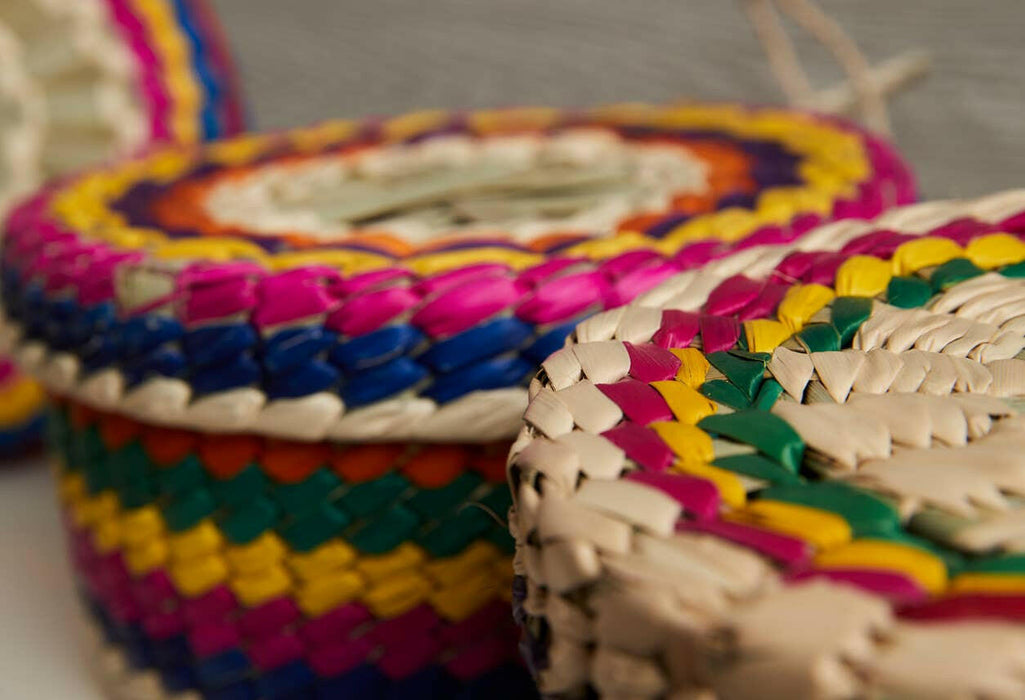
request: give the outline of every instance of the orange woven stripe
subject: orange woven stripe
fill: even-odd
[[[141,441],[145,450],[152,460],[160,465],[167,466],[173,465],[178,463],[191,453],[195,452],[198,437],[196,433],[183,430],[146,426],[142,433]]]
[[[464,471],[468,458],[467,451],[455,446],[439,446],[426,448],[411,458],[402,470],[410,481],[423,488],[437,488],[447,485]]]
[[[201,441],[198,448],[198,452],[208,471],[221,479],[228,479],[237,474],[250,463],[254,462],[261,449],[261,440],[255,437],[242,435],[232,436],[225,436],[219,435],[206,438]]]
[[[297,483],[305,480],[314,472],[329,462],[331,455],[330,447],[324,443],[301,443],[279,440],[268,440],[260,461],[265,473],[278,482],[288,484]]]
[[[138,423],[122,416],[111,414],[105,414],[100,418],[99,427],[100,437],[109,450],[115,451],[125,446],[139,435],[140,427]]]
[[[376,479],[392,469],[405,451],[405,447],[401,445],[380,445],[362,445],[336,452],[330,458],[332,470],[349,483],[360,483]]]

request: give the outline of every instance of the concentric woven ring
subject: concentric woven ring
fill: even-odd
[[[668,279],[624,308],[599,314],[579,324],[566,347],[545,360],[508,465],[515,504],[510,520],[517,542],[515,599],[527,654],[544,694],[552,696],[776,698],[849,697],[1019,697],[1025,694],[1025,460],[1022,402],[1025,389],[1025,192],[1016,190],[973,201],[936,202],[894,210],[871,222],[840,222],[816,229],[792,245],[760,249]]]
[[[81,176],[35,198],[10,216],[4,256],[6,344],[57,393],[164,425],[211,430],[254,432],[304,440],[490,440],[515,435],[529,375],[581,317],[626,302],[672,275],[753,245],[788,241],[825,219],[869,216],[914,196],[904,165],[883,142],[839,121],[800,113],[725,105],[626,106],[581,112],[528,109],[464,114],[428,113],[369,123],[335,123],[278,135],[245,137],[196,150],[171,149]]]

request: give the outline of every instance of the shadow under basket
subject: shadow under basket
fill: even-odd
[[[534,687],[518,659],[510,607],[512,540],[501,519],[510,504],[503,471],[507,445],[456,446],[403,444],[343,446],[165,429],[56,399],[50,417],[49,444],[58,469],[62,509],[80,595],[106,643],[123,654],[124,664],[107,670],[121,678],[148,673],[155,698],[193,690],[208,698],[377,697],[467,698],[532,697]]]

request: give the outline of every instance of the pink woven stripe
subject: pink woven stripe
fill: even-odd
[[[673,379],[679,369],[681,363],[680,359],[668,351],[653,345],[648,344],[636,345],[627,341],[624,345],[631,361],[630,376],[643,383]]]
[[[701,315],[699,323],[703,350],[706,354],[731,349],[736,344],[741,332],[741,327],[739,322],[736,318],[705,315]]]
[[[795,568],[806,566],[811,559],[812,551],[811,546],[802,540],[748,525],[720,520],[709,520],[684,524],[679,529],[692,530],[708,533],[750,548],[789,567]]]
[[[656,421],[667,421],[673,419],[672,412],[660,394],[647,383],[631,378],[625,378],[613,384],[597,384],[598,389],[619,406],[629,419],[641,425],[646,425]]]
[[[701,520],[716,518],[720,508],[720,495],[714,484],[706,480],[688,475],[680,474],[655,473],[639,471],[627,474],[626,479],[655,488],[665,493],[681,504],[687,513]]]
[[[652,338],[653,343],[664,348],[684,348],[690,345],[691,341],[696,337],[699,331],[699,315],[677,310],[662,310],[661,328]]]
[[[923,602],[929,598],[929,593],[911,578],[899,572],[888,570],[860,569],[815,569],[797,572],[786,578],[787,582],[791,583],[814,578],[825,578],[832,581],[847,583],[888,598],[896,604],[903,605]]]
[[[704,309],[705,313],[717,316],[734,314],[749,304],[757,298],[763,287],[762,283],[750,279],[742,275],[735,275],[725,280],[709,293]]]
[[[759,318],[764,318],[770,315],[779,305],[789,288],[789,286],[770,281],[766,283],[757,297],[737,313],[738,320],[742,321]]]
[[[601,434],[608,440],[623,450],[627,457],[649,471],[662,472],[668,469],[675,460],[675,456],[666,444],[651,430],[635,423],[625,422]]]

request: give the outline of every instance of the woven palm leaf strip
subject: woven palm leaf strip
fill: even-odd
[[[1025,693],[1025,434],[1021,413],[1025,381],[1025,190],[975,200],[931,203],[894,210],[871,222],[842,222],[821,227],[791,246],[762,249],[669,279],[630,305],[581,322],[567,346],[549,358],[533,386],[525,427],[512,451],[509,470],[515,504],[510,520],[517,540],[515,599],[526,650],[543,692],[549,696],[777,698],[870,697],[1022,697]]]
[[[4,345],[56,395],[53,441],[80,589],[110,643],[110,670],[151,696],[199,691],[206,697],[453,697],[522,697],[531,684],[517,653],[509,602],[512,539],[499,524],[510,501],[504,479],[505,456],[526,405],[528,379],[579,319],[632,298],[681,270],[736,253],[750,244],[791,240],[824,218],[866,216],[914,195],[904,167],[887,146],[840,122],[799,114],[724,106],[689,105],[667,108],[628,106],[580,114],[547,110],[417,114],[381,122],[336,122],[283,134],[244,137],[197,149],[168,149],[74,178],[17,209],[8,221],[4,261]]]
[[[241,128],[241,112],[231,64],[214,18],[203,0],[11,0],[0,4],[0,166],[0,214],[47,179],[120,154],[126,154],[154,141],[190,142],[235,133]],[[16,370],[9,360],[0,358],[0,454],[16,453],[39,441],[42,413],[42,390]]]

